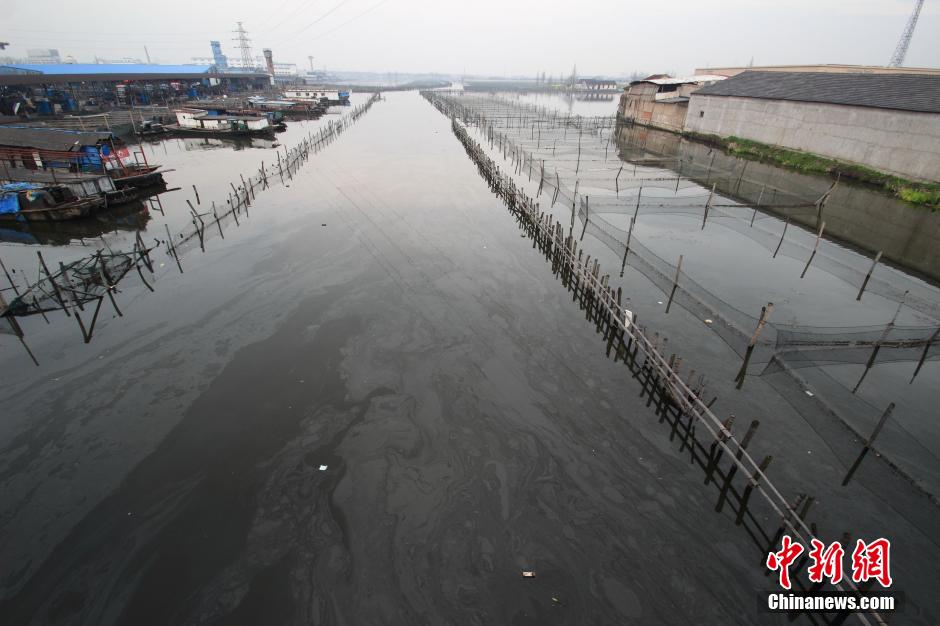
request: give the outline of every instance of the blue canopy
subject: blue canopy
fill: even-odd
[[[19,191],[27,191],[37,189],[42,189],[43,185],[25,182],[13,182],[11,183],[0,184],[0,214],[16,213],[20,211],[20,206],[18,196]]]
[[[19,203],[17,193],[0,193],[0,214],[4,214],[17,213],[19,210]]]
[[[16,192],[34,189],[39,189],[43,187],[43,185],[29,182],[9,182],[11,183],[0,184],[0,191],[5,192]]]

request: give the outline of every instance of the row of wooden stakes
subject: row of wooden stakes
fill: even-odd
[[[654,405],[662,423],[669,420],[671,441],[680,436],[680,452],[689,451],[691,463],[699,465],[705,473],[705,485],[714,484],[720,490],[715,510],[721,512],[727,503],[735,513],[735,523],[746,527],[765,559],[785,532],[806,544],[817,534],[815,525],[805,521],[813,497],[801,493],[791,505],[770,481],[766,473],[774,457],[767,455],[758,464],[748,452],[759,425],[759,420],[752,420],[740,439],[732,433],[734,415],[722,421],[710,410],[717,398],[705,401],[706,379],[692,370],[684,381],[680,373],[683,359],[674,353],[666,358],[667,338],[638,324],[636,316],[624,306],[622,288],[612,289],[609,274],[603,273],[598,260],[578,249],[579,238],[546,212],[540,211],[538,202],[517,186],[513,178],[500,168],[457,120],[458,113],[432,94],[424,94],[432,104],[451,119],[452,130],[494,193],[502,199],[521,227],[550,264],[555,275],[561,280],[606,342],[608,356],[625,364],[640,383],[649,403]],[[749,505],[754,493],[759,494],[780,520],[778,526],[768,531],[750,510]],[[744,476],[743,484],[737,487],[733,481],[739,472]],[[884,623],[878,613],[867,613],[877,623]],[[857,592],[858,588],[849,580],[844,585]],[[698,437],[699,430],[704,431],[705,437]]]

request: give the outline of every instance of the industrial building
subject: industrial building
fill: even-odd
[[[263,90],[270,87],[270,78],[264,71],[220,71],[213,65],[102,64],[14,64],[0,65],[0,96],[3,101],[25,99],[31,102],[51,102],[48,111],[40,110],[40,114],[57,112],[53,105],[59,105],[59,110],[66,112],[87,110],[114,105],[166,104],[178,99],[206,95],[247,91]],[[0,111],[8,116],[11,111]]]
[[[857,164],[910,179],[940,182],[940,75],[900,73],[872,73],[747,71],[691,92],[684,129],[697,134],[741,138]]]
[[[722,75],[699,75],[682,78],[677,78],[660,75],[654,75],[647,78],[631,82],[622,95],[618,110],[619,117],[626,122],[635,123],[677,132],[682,130],[686,119],[690,94],[701,87],[725,79]]]

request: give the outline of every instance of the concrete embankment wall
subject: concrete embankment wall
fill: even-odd
[[[712,96],[692,94],[685,129],[693,132],[718,135],[723,137],[734,136],[859,164],[910,179],[940,182],[940,115],[874,108],[725,96]]]

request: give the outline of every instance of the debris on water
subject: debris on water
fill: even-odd
[[[713,320],[711,319],[706,319],[705,318],[704,323],[708,324],[712,324],[713,322]]]
[[[814,396],[813,392],[809,391],[810,390],[805,390],[806,395],[810,397],[814,397]]]
[[[522,571],[522,577],[527,578],[534,578],[536,575],[534,571]]]
[[[328,468],[328,466],[326,465],[320,465],[319,467],[319,471],[326,471]]]
[[[561,604],[561,600],[559,598],[552,596],[554,597],[551,597],[552,602],[556,604]]]
[[[321,223],[322,228],[323,227],[327,226],[327,224],[325,223]]]
[[[658,301],[658,304],[661,305],[664,303],[662,301]]]

